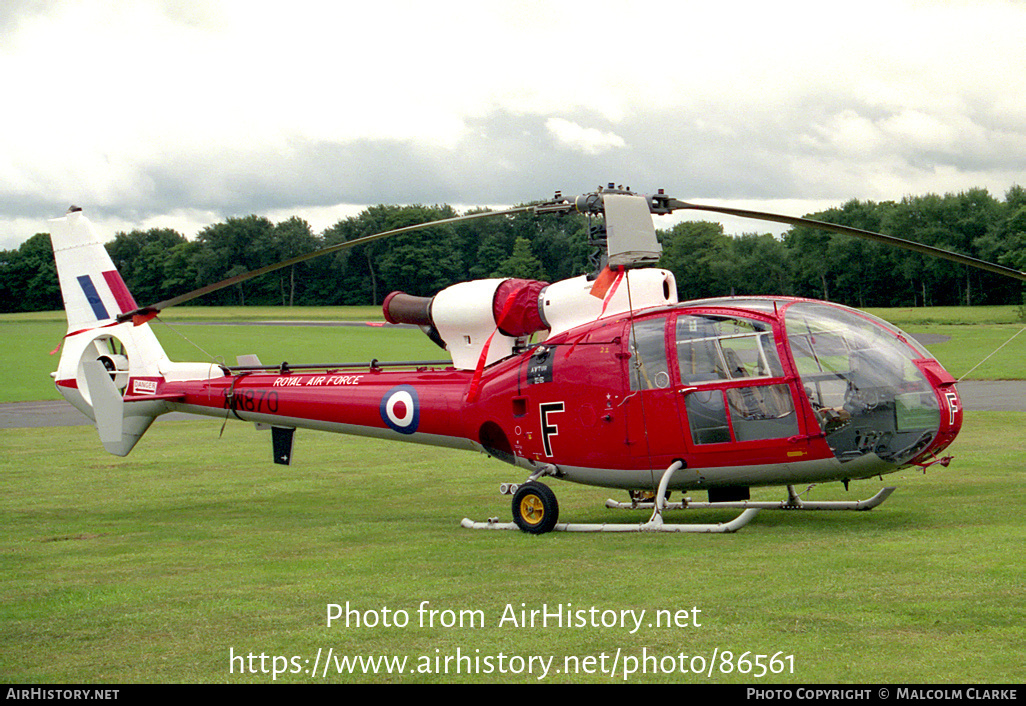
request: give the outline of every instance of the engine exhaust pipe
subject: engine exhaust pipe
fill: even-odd
[[[399,291],[394,291],[387,296],[383,303],[383,313],[387,322],[393,324],[399,324],[403,323],[421,326],[434,326],[431,317],[431,305],[434,297],[422,297],[410,295]]]

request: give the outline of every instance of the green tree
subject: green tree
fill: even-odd
[[[511,254],[515,237],[512,223],[516,216],[496,216],[458,223],[453,226],[464,267],[462,279],[467,280],[487,278],[496,267]],[[488,212],[489,209],[473,209],[464,215],[471,215]]]
[[[760,295],[786,295],[791,293],[791,276],[790,263],[783,243],[770,234],[743,234],[732,241],[732,269],[731,290],[737,294]]]
[[[387,290],[398,289],[421,296],[429,295],[464,278],[464,271],[460,250],[460,240],[451,223],[371,242],[354,248],[347,256],[335,262],[344,263],[346,292],[362,292],[358,303],[379,303]],[[426,222],[454,217],[456,213],[450,206],[392,206],[378,205],[367,209],[357,216],[340,221],[323,233],[326,246]]]
[[[701,221],[684,221],[674,226],[671,230],[658,232],[663,248],[663,252],[658,265],[673,272],[676,280],[679,299],[683,301],[731,294],[731,272],[733,265],[732,239],[725,235],[721,224]]]
[[[38,233],[24,242],[15,250],[0,251],[0,311],[5,312],[53,310],[63,308],[53,252],[48,233]]]
[[[320,249],[323,242],[314,235],[308,222],[298,217],[293,217],[274,225],[257,245],[260,249],[260,255],[263,266],[277,263]],[[276,281],[281,305],[292,307],[296,299],[298,273],[300,291],[305,289],[304,274],[313,272],[322,264],[312,261],[308,261],[281,269],[266,276]]]
[[[784,236],[784,243],[789,252],[789,258],[793,267],[795,293],[801,296],[818,298],[826,300],[830,299],[830,281],[832,277],[831,259],[829,253],[832,236],[829,232],[809,227],[792,227]],[[815,218],[818,214],[814,214],[813,219],[824,220],[823,218]]]
[[[537,280],[545,280],[546,276],[541,262],[532,252],[530,240],[523,237],[517,237],[515,241],[512,254],[507,258],[491,273],[491,277],[507,277]]]
[[[128,233],[122,232],[117,233],[114,239],[105,246],[128,289],[139,304],[144,305],[165,299],[169,296],[165,282],[166,276],[165,265],[170,253],[174,248],[187,242],[184,236],[172,229],[156,228],[144,231],[134,230]]]
[[[268,219],[253,215],[241,218],[228,218],[226,222],[213,224],[201,230],[197,237],[200,247],[193,262],[199,282],[210,284],[258,268],[264,263],[259,244],[268,242],[273,225]],[[278,298],[274,283],[268,288],[268,278],[261,278],[212,293],[203,299],[209,305],[246,304],[246,291],[252,291],[251,303],[272,303]]]
[[[198,275],[195,263],[201,248],[200,242],[186,240],[174,246],[167,252],[163,262],[163,288],[165,299],[183,294],[204,285],[198,279]]]
[[[511,256],[515,239],[511,231],[504,230],[499,232],[492,231],[484,234],[479,245],[473,253],[467,273],[467,280],[489,278],[499,265]]]

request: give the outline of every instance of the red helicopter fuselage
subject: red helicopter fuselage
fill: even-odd
[[[553,283],[497,277],[453,284],[429,298],[393,292],[382,306],[388,323],[418,326],[451,357],[443,362],[265,366],[250,354],[236,365],[170,361],[147,322],[161,310],[210,288],[139,309],[90,223],[75,208],[54,223],[52,238],[69,327],[54,380],[63,397],[95,422],[105,450],[125,457],[158,416],[174,410],[271,426],[273,461],[291,464],[296,428],[311,429],[485,452],[528,472],[526,482],[499,486],[512,496],[513,523],[460,523],[475,528],[586,531],[734,532],[763,509],[866,510],[883,503],[893,487],[860,502],[802,501],[794,485],[859,479],[935,462],[961,429],[962,412],[954,378],[910,336],[866,313],[831,303],[784,297],[736,297],[679,303],[671,271],[649,267],[659,250],[650,215],[668,204],[627,193],[602,191],[584,198],[584,206],[602,203],[608,262],[599,272]],[[653,518],[643,524],[559,524],[556,495],[539,479],[545,476],[632,491],[631,507],[652,506]],[[717,524],[666,524],[661,513],[672,506],[742,509],[737,519]],[[787,485],[788,499],[780,503],[749,500],[751,486]],[[669,489],[709,491],[709,503],[666,503]],[[553,208],[569,207],[558,197]]]
[[[131,379],[124,402],[158,401],[169,409],[291,428],[303,428],[480,451],[532,471],[551,465],[553,475],[577,483],[652,491],[669,464],[684,462],[669,487],[677,489],[722,489],[864,478],[927,462],[952,442],[961,427],[962,410],[952,377],[915,340],[877,318],[839,305],[795,298],[734,298],[698,301],[610,316],[563,332],[476,371],[435,364],[399,366],[327,366],[317,370],[224,368],[220,377],[177,381],[160,377]]]

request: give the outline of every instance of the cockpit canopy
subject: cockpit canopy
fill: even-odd
[[[837,305],[807,300],[730,298],[689,302],[676,309],[672,330],[663,316],[636,321],[632,327],[631,389],[638,390],[681,386],[693,444],[697,445],[789,438],[800,434],[799,410],[811,409],[823,435],[839,460],[845,463],[872,454],[890,463],[905,464],[927,448],[939,432],[940,412],[937,396],[921,365],[933,358],[918,342],[881,319]],[[667,358],[667,351],[675,351],[676,361]]]
[[[940,422],[940,408],[932,386],[923,371],[913,361],[933,358],[918,342],[880,319],[835,306],[810,302],[798,302],[786,308],[785,319],[788,341],[803,388],[830,443],[840,460],[857,458],[871,452],[887,460],[904,464],[932,442]]]

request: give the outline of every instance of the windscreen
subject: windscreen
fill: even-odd
[[[907,462],[928,446],[938,431],[940,420],[939,406],[931,385],[913,361],[931,356],[918,343],[889,324],[844,308],[809,302],[790,305],[785,316],[787,338],[803,388],[831,447],[839,460],[848,461],[873,453],[885,460],[900,464]]]

